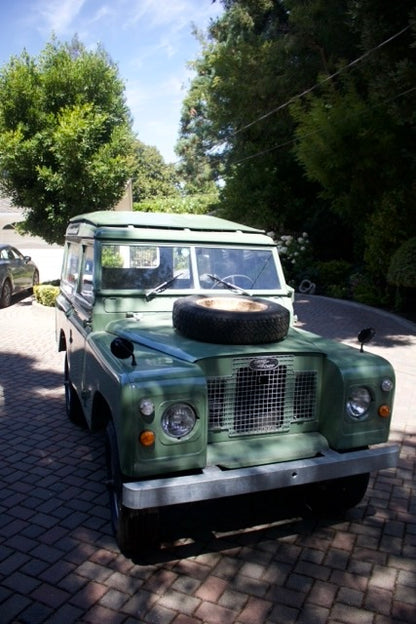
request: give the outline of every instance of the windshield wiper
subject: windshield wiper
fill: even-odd
[[[208,277],[215,282],[221,284],[226,288],[239,294],[250,296],[250,293],[239,287],[216,276],[217,275],[207,274]]]
[[[161,293],[167,289],[170,286],[179,278],[185,275],[185,273],[183,272],[176,275],[172,278],[158,285],[146,293],[145,296],[146,301],[150,301],[151,300],[157,295]]]

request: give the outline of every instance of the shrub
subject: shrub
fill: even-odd
[[[388,283],[399,287],[412,288],[416,288],[416,237],[415,237],[408,240],[399,247],[393,255],[391,259],[388,271],[387,278]]]
[[[331,260],[329,261],[317,263],[318,279],[318,287],[320,291],[329,296],[339,298],[348,298],[350,295],[350,277],[352,269],[351,263],[343,260]]]
[[[371,306],[380,307],[380,306],[387,307],[389,306],[389,295],[384,286],[376,282],[370,275],[361,273],[353,273],[350,277],[351,298],[360,303]]]
[[[56,299],[59,293],[59,286],[52,283],[47,284],[34,285],[33,290],[34,296],[37,302],[47,307],[54,307],[55,305]]]

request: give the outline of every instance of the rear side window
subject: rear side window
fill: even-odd
[[[68,243],[65,252],[63,268],[61,279],[61,289],[70,296],[72,294],[76,291],[79,277],[80,257],[80,245],[77,243]]]
[[[92,304],[93,300],[93,280],[94,258],[94,251],[92,246],[87,246],[84,248],[83,255],[82,268],[80,286],[80,293],[82,297]]]

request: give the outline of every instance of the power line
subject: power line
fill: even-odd
[[[319,87],[348,69],[362,61],[365,58],[371,54],[389,43],[401,35],[411,27],[408,25],[399,31],[373,48],[367,51],[363,54],[335,72],[322,80],[311,87],[292,97],[284,103],[257,118],[235,131],[231,136],[235,136],[241,132],[285,108],[298,99],[299,99],[312,92]]]
[[[295,137],[284,142],[245,157],[237,161],[229,163],[235,165],[241,164],[241,163],[254,158],[259,157],[276,150],[294,143],[297,141],[319,133],[320,129],[318,128],[317,130],[309,132],[299,137]],[[393,101],[414,91],[416,91],[416,87],[412,87],[386,100],[381,103],[375,105],[370,109],[374,109],[382,104],[387,104]],[[366,115],[369,111],[365,111]]]

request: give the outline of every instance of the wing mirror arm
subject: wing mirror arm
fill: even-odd
[[[369,327],[361,330],[358,335],[358,340],[361,345],[360,352],[364,352],[363,346],[369,342],[373,339],[376,333],[375,329],[371,327]]]

